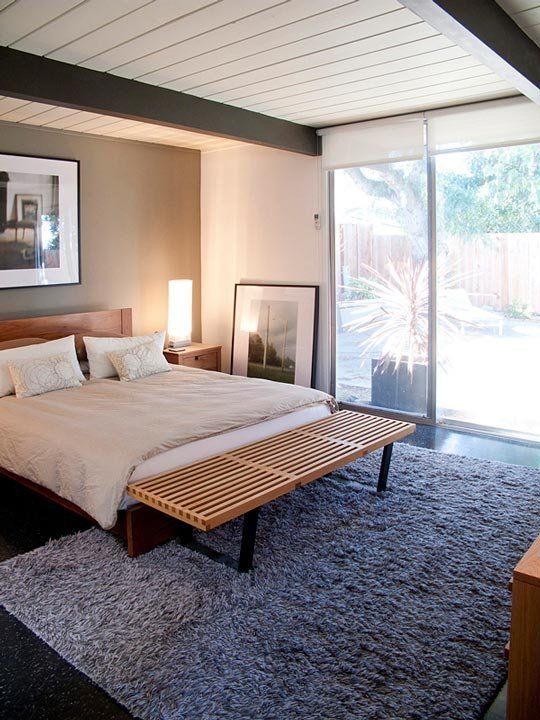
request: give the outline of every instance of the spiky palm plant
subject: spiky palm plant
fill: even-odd
[[[414,364],[427,362],[429,346],[429,268],[426,260],[418,261],[411,258],[398,262],[388,259],[385,276],[370,266],[364,265],[372,276],[361,279],[374,295],[373,299],[366,300],[364,304],[366,311],[362,318],[348,322],[344,326],[347,330],[369,332],[369,338],[361,344],[365,352],[376,350],[381,354],[378,365],[384,372],[393,364],[395,373],[401,362],[406,360],[408,372],[412,374]],[[448,308],[440,308],[438,314],[438,330],[448,339],[457,334],[460,322]],[[438,274],[438,291],[441,295],[463,278],[443,267]]]

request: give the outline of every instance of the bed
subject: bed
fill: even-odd
[[[168,434],[164,441],[172,446],[157,453],[153,447],[141,453],[150,457],[139,458],[135,468],[129,468],[125,479],[132,482],[224,452],[327,416],[334,409],[330,400],[321,393],[317,402],[296,401],[298,408],[285,401],[281,409],[273,407],[266,418],[264,408],[255,416],[239,418],[237,413],[224,421],[211,424],[212,411],[206,413],[208,427],[199,428],[190,442],[174,442]],[[2,473],[125,538],[130,555],[137,555],[178,531],[178,523],[143,505],[122,492],[113,500],[114,510],[105,512],[82,499],[80,494],[62,485],[52,473],[36,472],[36,463],[25,462],[25,454],[30,454],[24,438],[11,436],[9,449],[3,432],[4,445],[0,442],[0,469]],[[76,392],[49,393],[26,404],[11,396],[0,398],[0,421],[8,424],[12,433],[15,420],[29,433],[35,433],[41,423],[49,430],[61,399],[68,398],[68,407],[62,407],[62,422],[68,422],[75,438],[84,430],[84,422],[78,426],[74,413],[78,404],[86,404],[90,396],[112,393],[115,397],[112,402],[124,403],[126,409],[132,406],[132,398],[124,399],[127,388],[141,392],[143,383],[120,383],[114,380],[90,381]],[[31,337],[40,337],[48,340],[72,334],[97,333],[120,335],[132,335],[132,314],[129,308],[122,309],[0,321],[0,341]],[[195,369],[172,366],[172,372],[164,374],[172,377],[179,376],[196,385],[195,395],[208,384],[223,391],[223,383],[232,384],[239,394],[245,391],[242,379]],[[173,424],[175,412],[185,432],[186,425],[192,423],[196,397],[188,395],[183,403],[175,399],[167,401],[165,410],[159,410],[161,423]],[[157,375],[145,382],[143,403],[150,401],[154,386],[161,385]],[[15,463],[13,456],[13,447],[20,448],[20,456]],[[97,435],[93,442],[101,442]]]
[[[300,429],[317,427],[339,409],[332,397],[318,390],[172,365],[170,372],[162,372],[128,383],[111,378],[92,379],[80,386],[21,400],[12,395],[0,398],[0,472],[126,539],[129,556],[136,556],[184,531],[190,538],[189,524],[197,526],[191,512],[166,505],[159,496],[137,490],[156,479],[173,477],[185,468],[204,468],[206,460],[228,462],[235,452],[257,447],[273,438],[292,438]],[[51,339],[73,334],[104,334],[131,335],[131,310],[125,309],[0,321],[0,341],[32,337]],[[361,444],[354,455],[339,452],[338,467],[342,459],[360,456],[371,449],[387,446],[383,460],[387,475],[392,439],[415,426],[368,417],[368,424],[393,423],[393,433],[380,434],[367,450]],[[342,421],[357,426],[356,415]],[[303,484],[301,478],[288,489]],[[232,490],[238,492],[232,476]],[[306,436],[297,435],[295,443]]]

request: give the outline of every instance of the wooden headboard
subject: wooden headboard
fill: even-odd
[[[132,335],[132,308],[119,309],[37,317],[31,317],[0,321],[0,341],[13,340],[31,337],[39,337],[47,339],[53,339],[79,333],[94,332],[128,335]]]

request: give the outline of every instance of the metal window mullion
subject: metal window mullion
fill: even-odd
[[[427,136],[429,129],[426,121],[426,161],[427,183],[427,214],[429,279],[428,326],[428,377],[427,400],[427,417],[434,423],[438,422],[436,409],[437,405],[436,395],[437,387],[437,248],[436,225],[436,182],[435,159],[429,155]]]
[[[335,398],[336,392],[337,350],[336,324],[337,308],[336,285],[336,259],[335,236],[334,175],[334,170],[328,171],[328,198],[329,248],[330,256],[329,271],[330,275],[329,282],[329,295],[331,299],[330,306],[330,392]]]

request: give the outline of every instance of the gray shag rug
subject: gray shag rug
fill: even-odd
[[[446,455],[397,444],[390,474],[390,491],[379,497],[374,491],[380,454],[365,458],[266,507],[261,514],[254,573],[245,576],[173,542],[135,560],[128,559],[121,544],[103,531],[91,530],[56,541],[0,565],[0,602],[40,637],[138,717],[151,720],[476,720],[505,676],[503,649],[508,633],[510,600],[506,585],[515,563],[540,530],[540,471]],[[235,521],[202,538],[217,549],[237,553],[240,525]]]

